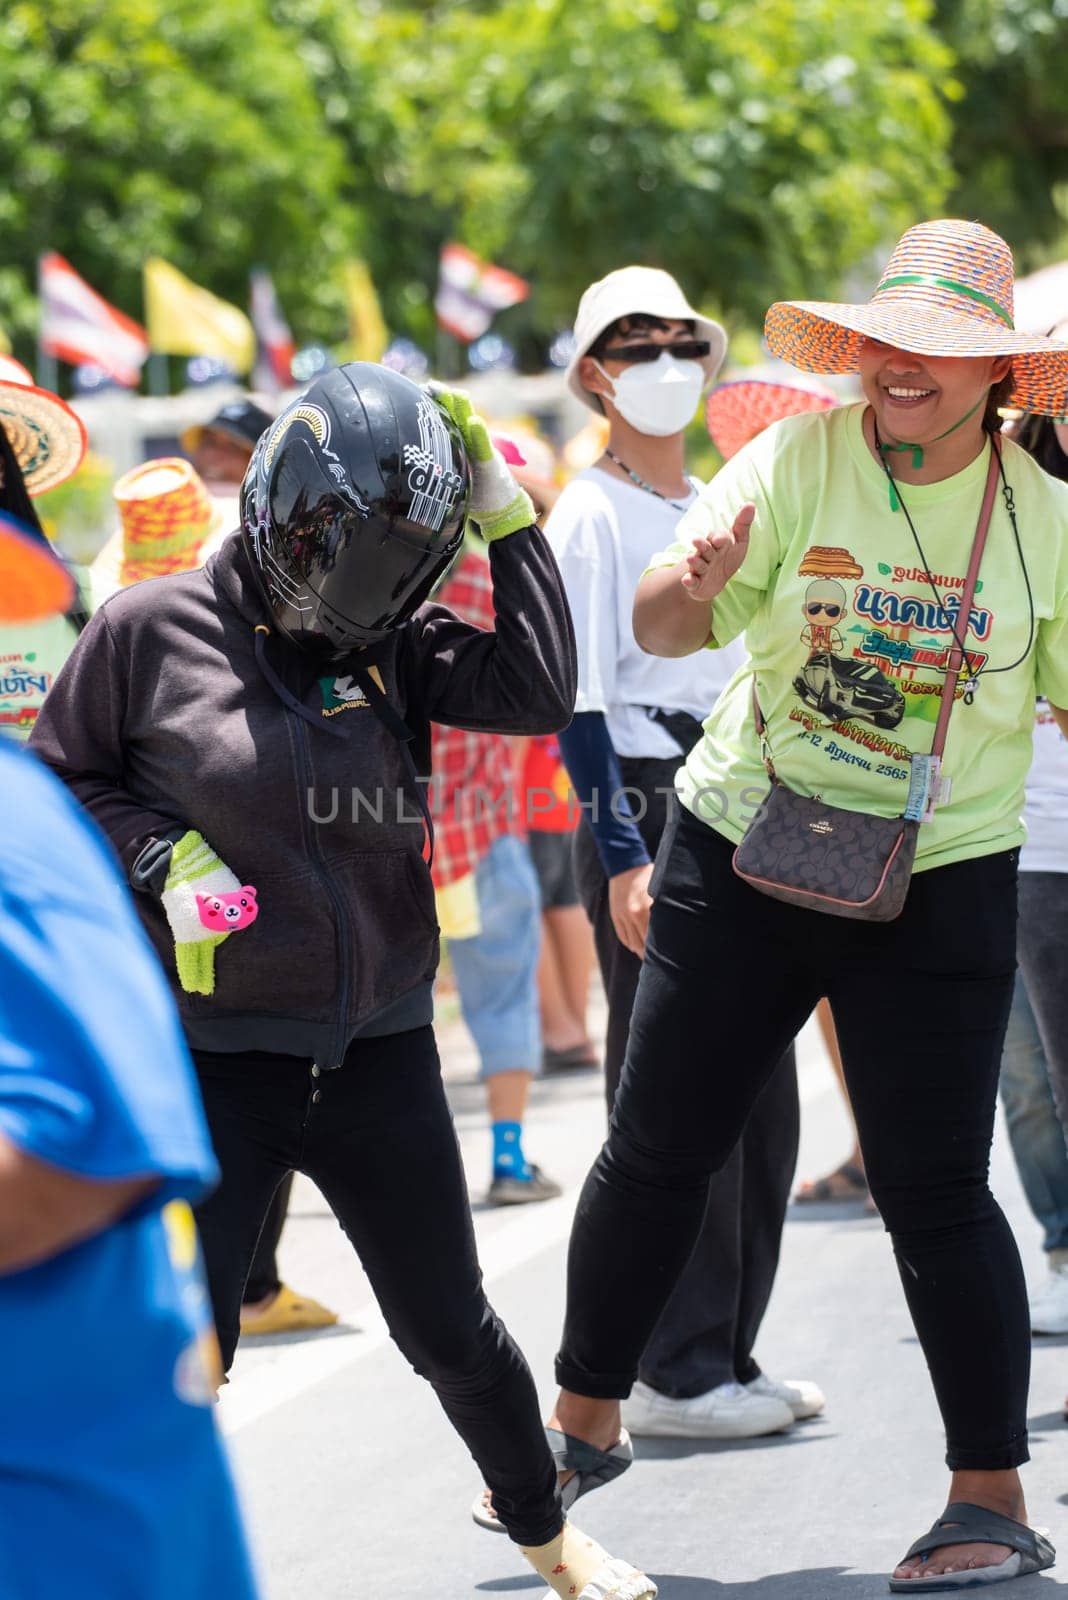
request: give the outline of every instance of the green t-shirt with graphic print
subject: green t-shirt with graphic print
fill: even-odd
[[[794,790],[844,808],[891,817],[906,809],[912,755],[931,751],[952,627],[960,631],[959,604],[986,480],[990,446],[962,472],[935,484],[900,485],[938,594],[933,593],[904,513],[891,509],[887,479],[863,438],[864,403],[783,421],[762,433],[716,476],[678,525],[678,538],[650,567],[672,566],[690,552],[692,538],[730,527],[741,504],[757,505],[747,559],[713,604],[713,649],[745,632],[750,659],[725,688],[676,783],[682,802],[733,842],[740,841],[767,788],[752,711],[751,677],[754,670],[776,771]],[[1030,645],[1027,584],[1003,496],[997,495],[965,644],[980,673],[973,697],[958,687],[942,764],[950,793],[919,831],[918,870],[1011,848],[1026,837],[1021,818],[1037,694],[1068,707],[1068,484],[1052,479],[1020,448],[1006,439],[1003,457],[1034,602],[1035,626]]]

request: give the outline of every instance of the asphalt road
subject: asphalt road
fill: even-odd
[[[781,1436],[734,1445],[639,1440],[635,1466],[619,1482],[581,1501],[579,1526],[656,1576],[664,1600],[870,1600],[886,1594],[885,1573],[944,1505],[946,1482],[940,1424],[880,1221],[842,1207],[793,1213],[787,1225],[781,1271],[757,1353],[768,1373],[816,1379],[829,1395],[825,1416]],[[344,1313],[340,1327],[311,1336],[266,1338],[243,1346],[221,1408],[269,1600],[467,1600],[526,1595],[539,1600],[545,1589],[506,1539],[479,1531],[467,1514],[478,1476],[427,1387],[411,1373],[388,1339],[352,1251],[314,1188],[300,1179],[281,1252],[285,1278]],[[567,1186],[557,1202],[501,1211],[482,1206],[491,1148],[470,1046],[458,1022],[441,1032],[446,1074],[466,1164],[488,1293],[529,1357],[546,1402],[562,1312],[564,1251],[576,1192],[601,1138],[603,1116],[600,1079],[593,1071],[555,1077],[534,1088],[527,1151]],[[1060,1416],[1068,1381],[1068,1338],[1035,1343],[1031,1407],[1033,1463],[1025,1470],[1031,1517],[1065,1547],[1063,1571],[998,1586],[1004,1600],[1068,1597],[1068,1431]],[[846,1124],[812,1025],[801,1038],[802,1174],[820,1173],[845,1154]],[[994,1186],[1017,1231],[1030,1279],[1043,1273],[1038,1230],[1026,1208],[1001,1134],[994,1161]]]

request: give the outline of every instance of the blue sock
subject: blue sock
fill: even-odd
[[[522,1124],[514,1121],[500,1121],[492,1124],[493,1142],[493,1178],[512,1178],[522,1181],[529,1181],[532,1175],[523,1153],[522,1144]]]

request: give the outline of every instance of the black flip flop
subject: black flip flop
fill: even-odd
[[[1009,1546],[1016,1553],[997,1565],[942,1574],[930,1578],[888,1579],[890,1591],[901,1593],[926,1593],[947,1591],[1006,1581],[1049,1568],[1054,1564],[1056,1553],[1048,1538],[1024,1524],[968,1502],[954,1502],[949,1505],[927,1534],[915,1541],[903,1560],[918,1556],[926,1558],[936,1549],[959,1544],[989,1543]]]

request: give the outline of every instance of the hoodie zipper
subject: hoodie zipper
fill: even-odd
[[[295,717],[298,759],[301,770],[301,808],[302,830],[311,862],[334,906],[339,942],[340,995],[335,1042],[335,1068],[343,1064],[352,975],[350,954],[353,929],[343,897],[334,882],[321,851],[315,830],[310,827],[308,815],[308,797],[311,791],[313,775],[307,729],[302,718]]]

